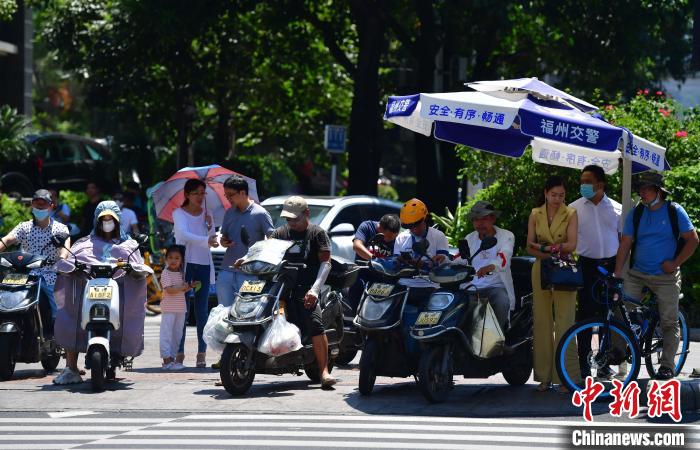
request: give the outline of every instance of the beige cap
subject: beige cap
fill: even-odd
[[[304,198],[300,196],[291,196],[284,202],[282,211],[280,215],[285,218],[289,218],[296,219],[305,212],[308,208],[308,204]]]
[[[110,216],[115,220],[119,222],[120,221],[118,216],[113,210],[109,209],[104,209],[103,211],[99,213],[98,218],[99,219],[106,216]]]

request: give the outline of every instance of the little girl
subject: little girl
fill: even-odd
[[[193,287],[184,281],[183,266],[184,257],[182,246],[174,245],[167,249],[165,258],[166,266],[162,273],[160,278],[163,291],[161,302],[160,353],[163,360],[162,369],[167,370],[181,370],[185,368],[183,364],[175,361],[175,359],[183,332],[186,310],[185,293]]]

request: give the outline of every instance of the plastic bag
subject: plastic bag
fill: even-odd
[[[479,298],[477,302],[473,302],[474,306],[471,312],[471,334],[468,338],[471,352],[474,356],[484,359],[500,356],[503,352],[505,341],[504,335],[496,316],[487,298]]]
[[[280,356],[290,352],[298,350],[302,347],[299,328],[286,320],[283,314],[278,314],[261,338],[260,343],[258,347],[258,351],[271,356]]]
[[[209,317],[204,327],[203,334],[203,338],[209,348],[216,352],[223,352],[226,345],[224,341],[226,338],[232,331],[229,325],[224,320],[228,315],[230,307],[227,307],[223,305],[218,305],[210,311]]]

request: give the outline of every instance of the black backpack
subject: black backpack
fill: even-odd
[[[667,209],[674,239],[676,243],[676,249],[673,256],[678,256],[686,241],[680,236],[679,223],[678,225],[677,205],[675,202],[667,201]],[[633,214],[633,227],[634,231],[633,233],[634,241],[631,254],[630,263],[631,268],[634,264],[634,258],[637,241],[638,228],[645,207],[640,201],[635,208]]]

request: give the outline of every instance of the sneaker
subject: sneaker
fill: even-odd
[[[175,371],[179,371],[185,369],[186,367],[185,365],[179,362],[174,362],[173,364],[172,362],[170,369]]]
[[[595,381],[610,381],[612,380],[615,373],[608,365],[597,370],[595,378]]]
[[[221,365],[221,361],[220,360],[216,362],[212,364],[211,363],[211,368],[217,370],[219,370]]]
[[[53,383],[59,385],[64,385],[82,383],[83,379],[78,372],[66,367],[58,376],[54,378]]]
[[[673,370],[667,367],[661,366],[658,370],[656,374],[655,379],[660,380],[668,380],[674,378],[675,375]]]
[[[324,378],[323,379],[321,384],[323,389],[330,389],[337,383],[337,379],[329,375]]]
[[[162,366],[162,370],[172,370],[173,368],[174,363],[172,362],[168,362],[170,363],[163,363]]]
[[[199,368],[205,368],[206,366],[206,354],[205,352],[201,352],[196,354],[196,367]]]

